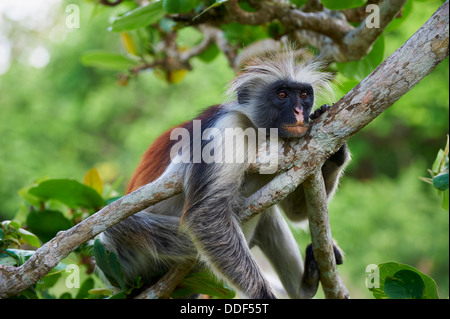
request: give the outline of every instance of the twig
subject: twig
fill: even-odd
[[[134,298],[137,299],[168,299],[171,295],[179,283],[181,283],[185,277],[195,265],[195,261],[186,261],[188,262],[178,264],[174,266],[155,284]]]

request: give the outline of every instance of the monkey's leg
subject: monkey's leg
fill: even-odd
[[[127,281],[133,282],[136,277],[140,276],[145,280],[152,280],[163,275],[172,264],[189,259],[195,259],[198,253],[188,235],[179,230],[180,218],[177,217],[154,214],[143,211],[128,218],[105,231],[101,236],[101,240],[107,249],[116,253],[122,266]]]
[[[313,253],[312,244],[308,245],[306,250],[304,266],[297,244],[285,220],[279,211],[275,208],[271,208],[263,213],[252,240],[252,244],[259,246],[274,268],[280,279],[289,297],[294,298],[306,299],[313,298],[317,291],[320,278],[320,274]],[[337,264],[342,264],[342,256],[338,247],[334,245],[334,250]]]
[[[317,276],[316,282],[308,282],[306,286],[301,284],[304,270],[302,257],[297,244],[285,220],[276,207],[272,207],[262,213],[253,237],[251,243],[256,245],[260,248],[271,264],[276,272],[290,298],[309,298],[315,295],[319,281]]]
[[[260,270],[250,251],[239,223],[235,217],[227,211],[217,211],[213,215],[209,209],[207,212],[195,212],[195,218],[190,218],[186,221],[188,232],[192,235],[193,241],[198,250],[207,263],[218,277],[223,279],[229,284],[250,298],[255,299],[267,299],[275,297]]]

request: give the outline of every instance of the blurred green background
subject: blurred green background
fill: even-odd
[[[151,72],[144,72],[125,86],[118,85],[117,73],[86,67],[80,63],[80,56],[87,51],[99,48],[124,53],[118,34],[106,31],[112,9],[95,6],[85,1],[23,1],[27,6],[11,7],[6,0],[0,4],[0,220],[13,218],[23,201],[17,191],[41,177],[82,179],[88,169],[96,166],[106,184],[122,179],[118,192],[123,193],[127,182],[149,144],[160,134],[172,126],[193,117],[206,107],[224,100],[224,86],[235,76],[222,55],[210,63],[195,61],[193,70],[178,84],[169,84],[159,79]],[[340,272],[353,298],[363,298],[372,296],[365,287],[366,265],[392,261],[412,265],[436,280],[441,298],[447,298],[449,293],[449,213],[441,208],[440,200],[431,186],[419,180],[419,176],[428,177],[427,168],[431,168],[439,148],[444,148],[449,124],[449,67],[447,59],[431,74],[393,106],[349,141],[353,159],[330,206],[331,222],[333,235],[345,252],[346,258]],[[400,28],[385,33],[386,57],[396,50],[429,18],[442,1],[413,1],[412,11]],[[68,29],[65,24],[67,4],[78,4],[81,10],[81,24],[79,29]],[[295,229],[302,251],[310,240],[302,227]],[[186,31],[186,42],[192,36]]]

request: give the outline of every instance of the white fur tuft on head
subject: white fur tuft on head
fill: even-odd
[[[313,87],[316,96],[326,94],[334,97],[333,89],[330,83],[333,74],[326,72],[319,71],[325,66],[323,62],[310,56],[305,58],[305,50],[298,51],[287,49],[279,52],[271,52],[264,56],[251,58],[243,70],[228,86],[227,95],[232,98],[236,98],[238,91],[245,87],[252,96],[253,90],[259,90],[263,87],[282,80],[297,82],[308,83]]]

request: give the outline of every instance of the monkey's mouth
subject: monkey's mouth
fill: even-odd
[[[291,134],[297,137],[301,137],[305,135],[309,128],[309,126],[304,124],[287,124],[283,126],[283,129],[290,133]]]
[[[307,133],[309,127],[307,122],[305,123],[303,115],[303,109],[300,107],[296,106],[294,109],[294,114],[296,122],[297,123],[291,124],[287,124],[283,125],[283,129],[287,132],[295,137],[301,137]]]

